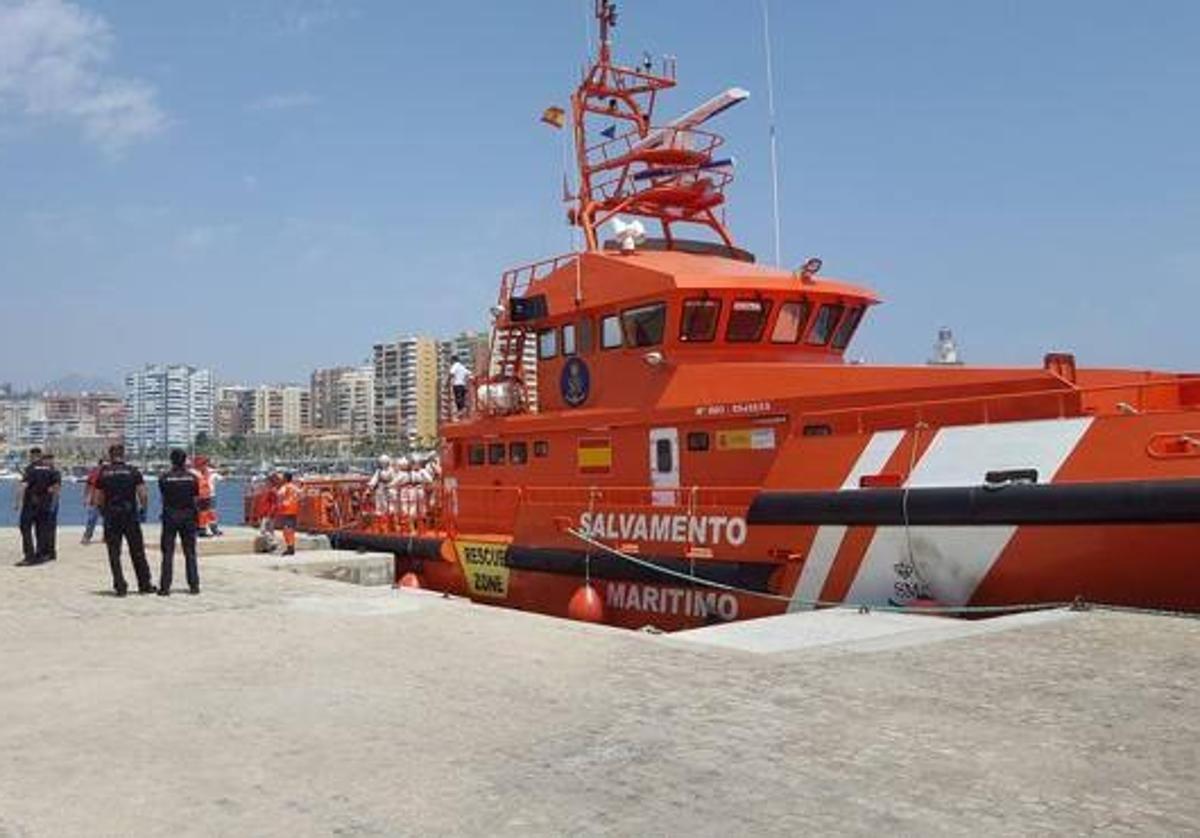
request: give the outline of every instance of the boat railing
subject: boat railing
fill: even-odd
[[[652,127],[646,136],[631,132],[593,146],[586,151],[591,172],[590,187],[593,198],[604,204],[631,199],[670,187],[678,189],[702,188],[719,194],[732,179],[731,161],[715,160],[714,154],[724,141],[719,135],[692,128]]]
[[[509,299],[524,295],[532,284],[544,278],[577,257],[577,253],[568,253],[509,269],[502,274],[499,301],[502,306],[506,307]]]
[[[886,429],[912,428],[927,425],[987,424],[1024,420],[1097,415],[1104,411],[1128,415],[1200,408],[1200,376],[1171,376],[1155,379],[1037,390],[919,400],[878,405],[857,406],[803,411],[797,417],[792,434],[818,436],[834,433],[863,433]]]
[[[752,486],[691,486],[669,487],[645,485],[621,486],[572,485],[554,486],[463,486],[450,479],[426,484],[411,484],[401,487],[386,508],[377,508],[375,493],[367,489],[365,477],[308,481],[301,492],[301,528],[317,532],[354,530],[419,537],[456,537],[460,534],[513,534],[523,510],[553,516],[562,527],[579,526],[582,513],[648,514],[694,516],[721,513],[734,516],[743,513],[761,488]]]

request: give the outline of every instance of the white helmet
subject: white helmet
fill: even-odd
[[[405,469],[410,467],[409,459],[404,456],[398,457],[398,459],[396,464],[398,468]]]
[[[380,454],[377,461],[380,468],[387,468],[391,464],[391,460],[389,456],[385,454]]]

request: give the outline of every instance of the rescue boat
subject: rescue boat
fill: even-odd
[[[720,155],[722,139],[701,125],[747,95],[736,88],[675,121],[655,122],[657,99],[676,84],[674,61],[623,67],[611,59],[614,3],[595,0],[600,51],[570,99],[579,182],[567,215],[585,243],[579,251],[505,271],[493,312],[491,361],[465,416],[444,426],[440,459],[417,476],[395,475],[392,495],[367,491],[365,477],[305,481],[300,527],[329,534],[336,547],[394,552],[396,581],[504,606],[625,626],[675,629],[842,604],[974,613],[1077,601],[1184,611],[1200,611],[1200,376],[1158,371],[1084,368],[1070,354],[1048,354],[1039,368],[849,364],[846,350],[880,298],[866,287],[825,276],[817,259],[794,271],[761,265],[735,243],[722,215],[734,162]],[[261,495],[247,505],[252,524],[260,512]]]

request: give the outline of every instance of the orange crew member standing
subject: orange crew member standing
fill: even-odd
[[[295,554],[296,528],[299,512],[300,490],[293,482],[293,476],[291,472],[284,472],[283,477],[283,482],[276,491],[277,504],[276,508],[277,520],[283,531],[283,536],[286,547],[283,555],[288,556]]]
[[[197,500],[198,515],[197,520],[198,528],[197,535],[202,538],[221,534],[217,524],[217,518],[214,506],[214,481],[217,474],[210,468],[207,456],[195,456],[193,472],[199,481],[199,494]]]

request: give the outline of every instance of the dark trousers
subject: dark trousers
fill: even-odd
[[[173,564],[176,536],[178,536],[185,558],[185,567],[187,582],[190,590],[199,591],[199,581],[197,557],[197,522],[194,514],[186,517],[173,516],[165,511],[162,521],[161,548],[162,558],[159,585],[161,591],[169,591],[172,585],[173,573]]]
[[[100,517],[100,511],[95,505],[89,505],[88,508],[84,534],[82,540],[90,542],[93,538],[95,529]]]
[[[121,514],[109,513],[104,514],[104,536],[107,548],[114,589],[119,592],[127,591],[127,587],[121,564],[122,538],[128,543],[131,562],[136,576],[139,590],[145,591],[152,587],[151,574],[146,558],[143,535],[136,511]]]
[[[19,526],[21,532],[23,555],[25,560],[56,557],[56,508],[50,503],[23,504],[20,515]]]

